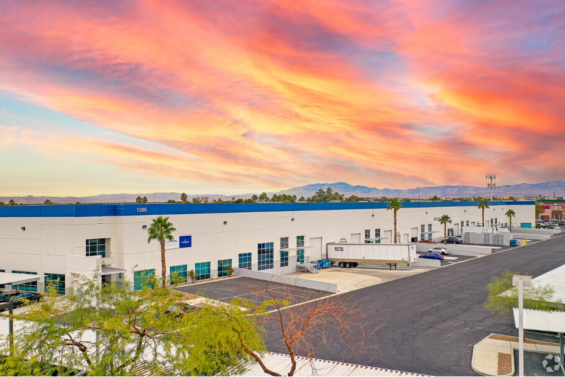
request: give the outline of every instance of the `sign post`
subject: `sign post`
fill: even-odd
[[[524,376],[524,340],[523,317],[523,287],[531,287],[531,276],[517,275],[513,275],[513,286],[518,286],[519,296],[519,354],[519,376],[522,377]]]

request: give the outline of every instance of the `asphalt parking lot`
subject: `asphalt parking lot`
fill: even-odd
[[[486,286],[493,276],[499,276],[506,270],[538,276],[565,263],[565,235],[560,235],[549,240],[522,247],[516,247],[484,257],[476,258],[460,263],[358,290],[338,296],[350,299],[351,304],[357,303],[362,309],[371,314],[361,320],[366,330],[371,331],[379,327],[375,334],[361,345],[362,352],[352,350],[337,333],[334,338],[326,339],[314,352],[315,356],[326,359],[434,375],[476,375],[471,368],[472,349],[474,345],[489,334],[496,333],[518,336],[511,316],[490,313],[483,307],[487,297]],[[280,338],[280,330],[271,326],[266,337],[268,349],[274,352],[287,352]]]
[[[228,303],[237,298],[242,298],[258,305],[268,299],[274,298],[287,300],[292,304],[300,303],[317,298],[331,295],[331,293],[305,288],[273,282],[258,280],[245,277],[239,277],[235,278],[223,279],[199,284],[177,287],[176,289],[183,292],[202,296],[216,300]]]

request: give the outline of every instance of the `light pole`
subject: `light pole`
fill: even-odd
[[[490,188],[491,194],[491,202],[493,199],[493,190],[496,186],[496,183],[494,183],[494,180],[496,180],[496,174],[487,174],[485,178],[490,182],[487,184],[487,188]]]
[[[518,287],[519,295],[519,354],[519,376],[522,377],[524,376],[524,340],[523,317],[523,287],[531,287],[531,276],[518,275],[514,275],[512,280],[513,286]]]

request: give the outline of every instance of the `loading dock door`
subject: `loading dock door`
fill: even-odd
[[[402,242],[406,244],[409,243],[409,234],[404,234],[403,237]]]
[[[392,235],[392,230],[386,230],[384,233],[384,238],[385,238],[382,243],[392,244],[394,243],[394,239]]]
[[[460,235],[459,228],[459,224],[454,224],[454,234],[456,235]]]
[[[354,233],[356,234],[351,234],[351,243],[361,243],[361,233]]]
[[[317,260],[322,258],[322,238],[320,237],[318,238],[310,238],[310,244],[312,247],[310,250],[310,259],[313,260]]]

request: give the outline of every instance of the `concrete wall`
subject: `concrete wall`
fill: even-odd
[[[305,279],[283,275],[276,274],[259,271],[254,271],[246,269],[234,268],[234,274],[238,276],[242,276],[255,279],[301,287],[313,289],[333,293],[337,293],[337,284],[320,281]]]
[[[412,265],[414,267],[441,267],[441,261],[439,260],[430,259],[418,258],[417,262]]]
[[[514,239],[520,239],[539,240],[546,240],[551,238],[551,235],[540,234],[526,233],[517,233],[513,232],[513,235]]]
[[[495,247],[471,245],[451,244],[444,245],[443,243],[435,245],[434,244],[418,243],[416,245],[417,251],[422,252],[426,252],[430,249],[437,247],[445,247],[450,251],[451,255],[472,256],[476,257],[480,254],[491,254]]]
[[[562,232],[560,229],[546,229],[528,228],[524,228],[513,226],[512,228],[512,232],[515,233],[532,234],[553,235],[558,234]]]

